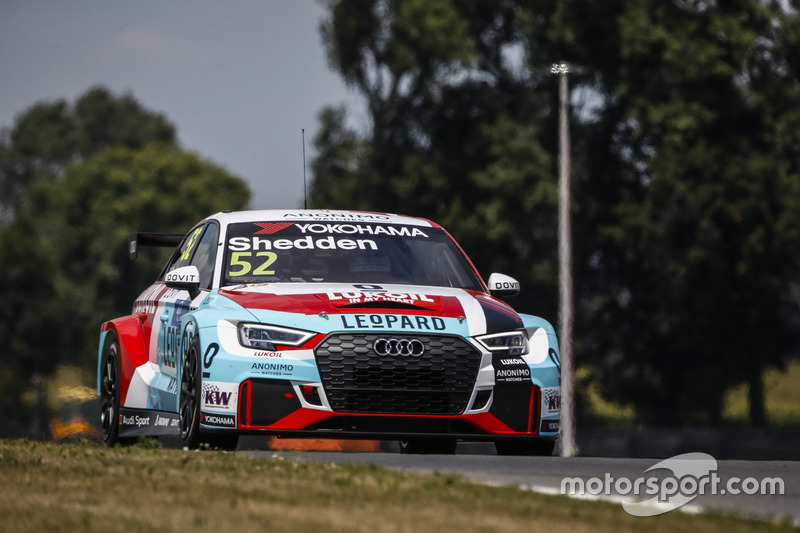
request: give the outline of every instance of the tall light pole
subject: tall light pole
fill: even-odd
[[[578,454],[575,435],[576,429],[575,418],[573,380],[574,372],[572,346],[574,303],[572,265],[572,237],[570,208],[571,204],[571,152],[569,130],[569,97],[568,76],[572,67],[564,61],[552,65],[551,73],[559,76],[559,224],[559,324],[560,328],[559,335],[561,366],[561,407],[560,418],[561,456],[570,457]]]

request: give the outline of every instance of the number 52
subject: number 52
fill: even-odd
[[[231,269],[228,273],[229,276],[234,277],[247,275],[252,270],[252,265],[249,260],[252,256],[254,252],[232,252],[230,265]],[[257,257],[267,257],[252,273],[254,275],[274,275],[276,271],[267,269],[277,260],[277,253],[264,251],[255,253]],[[239,270],[233,270],[233,267],[239,267]]]

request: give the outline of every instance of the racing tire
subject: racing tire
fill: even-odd
[[[121,391],[120,387],[121,379],[120,364],[121,364],[117,339],[113,333],[109,333],[103,349],[101,365],[102,373],[100,385],[100,396],[101,410],[100,414],[101,436],[104,446],[111,447],[117,444],[131,444],[135,439],[119,437],[120,400]]]
[[[456,439],[411,439],[409,440],[403,440],[399,441],[400,449],[400,453],[405,454],[428,454],[451,455],[455,454],[457,445]]]
[[[180,396],[179,401],[180,441],[183,447],[190,449],[204,448],[228,450],[235,450],[238,444],[238,433],[205,433],[200,430],[200,408],[202,389],[202,360],[199,339],[195,337],[185,355],[182,367]]]
[[[179,416],[180,440],[182,445],[190,449],[195,449],[199,447],[200,441],[199,434],[200,405],[199,403],[201,388],[200,350],[199,341],[195,338],[191,343],[184,357],[181,376],[181,387],[179,397]]]
[[[497,455],[510,456],[552,456],[555,445],[555,440],[531,439],[523,439],[519,440],[506,440],[496,441],[495,444]]]

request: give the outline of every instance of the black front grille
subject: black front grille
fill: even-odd
[[[462,338],[457,336],[353,333],[334,333],[325,338],[314,350],[325,392],[333,410],[340,412],[388,414],[430,414],[449,415],[462,413],[466,408],[476,380],[481,360],[481,353]],[[378,355],[372,346],[376,340],[387,337],[410,340],[417,339],[425,345],[425,351],[421,356],[403,355]]]

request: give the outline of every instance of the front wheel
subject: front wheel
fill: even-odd
[[[225,450],[235,450],[238,443],[238,433],[221,433],[217,434],[203,433],[200,428],[200,406],[202,390],[200,343],[196,336],[185,355],[181,375],[181,387],[179,400],[180,440],[183,446],[190,449],[195,449],[205,444],[210,448],[217,448]]]
[[[183,446],[193,450],[200,445],[199,432],[200,407],[199,403],[200,393],[200,370],[199,341],[195,337],[185,355],[182,368],[180,397],[179,397],[180,439]]]

